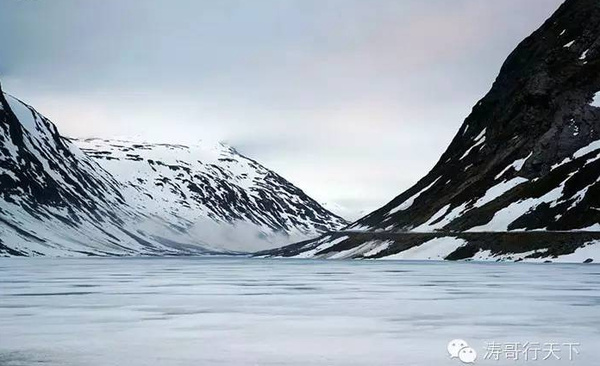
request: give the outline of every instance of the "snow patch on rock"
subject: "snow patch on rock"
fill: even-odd
[[[389,215],[405,210],[411,207],[416,199],[422,194],[431,188],[434,184],[438,182],[441,177],[439,177],[426,187],[414,195],[410,197],[402,203],[390,211],[388,214]]]
[[[432,239],[418,246],[410,248],[402,252],[381,258],[385,260],[442,260],[457,249],[466,244],[466,241],[462,239],[454,237],[443,237]]]

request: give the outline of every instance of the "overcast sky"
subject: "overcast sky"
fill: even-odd
[[[4,90],[26,101],[48,116],[64,135],[76,137],[127,137],[139,140],[193,144],[198,141],[224,141],[287,178],[321,202],[340,205],[349,218],[382,205],[412,185],[434,165],[473,106],[488,91],[504,59],[522,39],[538,28],[563,0],[297,0],[208,0],[0,0],[0,77]]]

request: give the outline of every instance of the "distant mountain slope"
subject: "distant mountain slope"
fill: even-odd
[[[299,189],[274,172],[223,144],[190,146],[141,143],[111,140],[87,139],[74,141],[78,147],[95,160],[126,188],[123,192],[128,204],[142,212],[160,218],[217,246],[237,250],[263,249],[280,245],[292,239],[304,238],[344,227],[345,221],[325,209]]]
[[[318,238],[300,242],[280,248],[254,253],[259,257],[281,257],[335,259],[391,259],[414,260],[471,260],[494,261],[558,262],[593,263],[600,263],[600,232],[594,231],[518,231],[496,232],[460,232],[455,233],[439,232],[392,232],[340,231],[328,233]]]
[[[0,191],[2,196],[0,200],[0,254],[21,255],[60,255],[65,253],[90,254],[177,253],[156,243],[142,243],[124,228],[124,220],[136,216],[125,207],[120,185],[113,178],[69,142],[62,139],[54,125],[31,107],[11,96],[0,92]]]
[[[297,188],[259,164],[236,153],[233,149],[222,146],[204,151],[164,145],[124,145],[119,147],[105,144],[113,160],[101,159],[101,166],[95,161],[105,153],[98,150],[99,141],[79,141],[94,158],[89,157],[70,141],[61,137],[54,125],[30,106],[0,90],[0,255],[191,255],[264,249],[343,226],[346,222],[321,207]],[[110,173],[102,167],[109,161]]]
[[[430,173],[414,186],[380,209],[359,220],[353,227],[381,229],[428,231],[435,230],[462,231],[537,229],[560,230],[600,228],[600,127],[600,108],[593,105],[595,93],[600,90],[600,2],[592,0],[572,0],[566,2],[542,27],[521,43],[505,62],[490,92],[477,103],[447,150]]]
[[[522,42],[508,57],[488,94],[476,104],[446,151],[432,170],[414,186],[385,205],[349,226],[347,230],[373,232],[440,232],[444,233],[525,230],[600,230],[600,2],[595,0],[567,0],[540,28]]]

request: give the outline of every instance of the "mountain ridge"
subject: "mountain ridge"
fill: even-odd
[[[152,163],[151,172],[179,172],[177,176],[163,174],[160,178],[165,188],[162,205],[154,205],[154,198],[142,184],[131,184],[133,180],[120,180],[99,163],[98,157],[91,157],[75,145],[84,143],[61,137],[55,125],[29,105],[3,92],[0,87],[0,223],[0,255],[48,255],[52,256],[93,255],[194,255],[245,252],[277,246],[292,240],[315,235],[345,225],[344,220],[326,210],[288,181],[254,161],[239,154],[233,149],[222,147],[222,151],[227,157],[213,161],[209,172],[198,172],[188,179],[187,194],[195,198],[188,201],[187,195],[174,202],[168,202],[183,190],[173,193],[183,171],[190,170],[184,161],[168,167],[156,158]],[[255,178],[247,188],[236,185],[234,181],[240,177],[227,169],[234,161]],[[131,146],[131,159],[126,162],[135,162],[135,148]],[[189,209],[174,209],[176,204]],[[156,187],[152,178],[150,186]]]

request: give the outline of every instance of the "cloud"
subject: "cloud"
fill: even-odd
[[[558,6],[561,0],[495,1],[463,0],[395,1],[323,0],[209,1],[107,0],[4,1],[0,5],[0,71],[5,89],[27,101],[51,118],[63,133],[73,136],[130,136],[151,141],[192,143],[201,140],[224,140],[283,175],[318,200],[349,206],[354,213],[378,207],[409,187],[433,166],[476,101],[486,93],[505,58],[518,42],[538,27]]]

